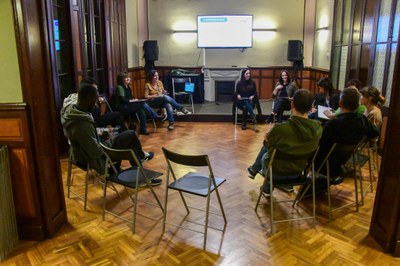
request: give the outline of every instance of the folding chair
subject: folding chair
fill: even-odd
[[[313,219],[313,226],[315,226],[316,211],[315,196],[315,186],[314,161],[319,148],[311,153],[300,155],[296,155],[284,154],[273,148],[268,151],[270,155],[270,160],[266,170],[263,172],[266,174],[262,188],[268,183],[270,188],[270,210],[271,234],[275,234],[275,229],[274,225],[277,223],[300,220]],[[294,199],[277,201],[273,196],[274,188],[293,186],[297,186],[298,185],[307,185],[312,186],[313,206],[313,211],[311,216],[304,216],[278,220],[275,219],[274,204],[289,202],[293,202],[292,209],[297,201],[297,197]],[[291,179],[288,179],[287,176],[279,178],[279,176],[275,175],[273,168],[275,159],[290,161],[299,161],[304,162],[303,172],[297,173],[290,174]],[[261,189],[260,190],[259,196],[256,205],[255,210],[257,213],[257,209],[260,204],[260,200],[263,193]]]
[[[68,164],[67,185],[67,197],[70,198],[70,194],[72,193],[84,202],[84,211],[87,211],[87,204],[88,184],[90,172],[90,167],[88,163],[87,162],[83,163],[75,161],[73,158],[71,143],[68,139],[69,147],[69,157]],[[72,169],[73,166],[77,167],[82,170],[86,171],[85,178],[85,182],[84,195],[79,194],[78,192],[73,190],[71,187],[73,182]]]
[[[178,227],[204,234],[203,249],[206,249],[206,244],[208,228],[209,213],[220,215],[219,213],[210,212],[210,205],[211,193],[215,191],[224,221],[224,228],[227,223],[226,217],[218,190],[218,187],[226,181],[226,179],[214,176],[209,159],[207,155],[185,155],[172,152],[163,147],[162,149],[167,163],[167,177],[165,197],[165,208],[163,224],[163,235],[165,230],[167,214],[168,192],[169,189],[176,190],[178,191],[188,214],[190,212],[189,208],[196,209],[204,212],[204,210],[187,205],[182,192],[207,198],[205,223],[204,226],[204,232],[202,232],[178,225],[177,224],[169,223]],[[185,167],[185,166],[193,168],[208,168],[209,174],[205,175],[197,172],[189,172],[183,175],[176,176],[179,172],[178,167]],[[170,175],[172,176],[173,182],[169,183]],[[223,232],[224,229],[212,228]]]
[[[235,126],[237,125],[238,121],[238,112],[239,108],[238,108],[236,103],[234,103],[234,115],[235,119],[234,122]],[[256,114],[256,109],[258,113],[259,111],[257,107],[257,103],[255,103],[253,110],[254,114]],[[257,128],[257,123],[253,123],[254,129],[256,132]],[[242,114],[242,119],[244,119],[244,117]],[[259,112],[257,115],[260,116]]]
[[[331,163],[333,168],[337,168],[343,166],[350,158],[355,166],[355,159],[354,152],[357,148],[364,140],[356,144],[348,144],[334,143],[329,151],[325,156],[321,162],[318,168],[315,172],[315,176],[318,177],[321,171],[325,167],[326,179],[327,185],[328,203],[329,219],[330,222],[332,218],[332,212],[349,206],[355,204],[356,210],[358,213],[359,204],[358,197],[358,193],[357,176],[354,168],[353,171],[354,176],[355,196],[355,201],[350,203],[345,204],[336,208],[332,208],[331,203],[331,192],[330,188],[331,180],[339,175],[331,176],[330,173],[330,165]],[[299,202],[306,193],[309,188],[309,184],[303,191],[298,200]]]
[[[178,78],[172,78],[172,91],[173,91],[172,95],[175,100],[177,98],[175,97],[180,95],[184,96],[188,96],[189,100],[189,104],[191,105],[192,110],[192,114],[194,114],[193,92],[194,91],[188,90],[186,88],[186,83],[191,84],[191,78],[189,77],[180,77]]]
[[[157,202],[157,205],[147,201],[142,201],[147,204],[156,206],[160,208],[163,213],[164,209],[158,197],[150,183],[151,180],[162,175],[162,173],[143,168],[142,163],[137,157],[132,149],[114,149],[101,144],[106,156],[106,160],[105,175],[106,174],[103,197],[103,222],[105,219],[105,214],[107,213],[126,221],[132,223],[132,231],[134,235],[136,232],[136,215],[138,200],[138,192],[140,185],[145,184],[149,187],[152,194]],[[115,213],[106,209],[106,203],[107,183],[109,182],[122,185],[129,195],[133,203],[133,217],[132,221],[125,218],[120,214]],[[122,171],[120,171],[115,167],[115,163],[122,160],[127,160],[134,161],[137,165]],[[129,192],[127,188],[134,189],[135,191],[133,197]],[[108,173],[110,167],[113,173]],[[144,216],[147,218],[151,219],[150,217]]]

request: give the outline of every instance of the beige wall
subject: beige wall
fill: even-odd
[[[12,5],[10,0],[1,0],[0,3],[0,103],[18,103],[23,101],[23,99],[20,78],[19,67],[13,22],[13,14]]]
[[[288,40],[303,40],[304,0],[251,0],[247,1],[239,0],[204,0],[200,1],[184,0],[149,0],[149,39],[158,40],[159,52],[159,60],[155,62],[156,66],[203,66],[203,57],[202,50],[197,47],[196,34],[192,34],[192,39],[177,39],[178,35],[186,38],[191,34],[175,34],[171,31],[178,29],[196,29],[197,14],[254,14],[254,27],[273,27],[277,29],[277,33],[265,32],[254,32],[253,41],[253,48],[249,48],[242,51],[238,49],[206,49],[205,64],[209,67],[228,67],[233,65],[242,66],[248,65],[253,66],[265,66],[292,65],[287,60],[287,46]]]
[[[318,0],[316,4],[316,8],[315,29],[316,29],[315,36],[314,45],[313,62],[313,66],[319,68],[328,69],[330,68],[331,48],[332,37],[333,19],[333,15],[334,1],[328,0]],[[317,31],[317,29],[322,27],[328,27],[328,30],[321,30]]]

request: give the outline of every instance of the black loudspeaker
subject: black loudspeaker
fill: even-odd
[[[302,41],[298,40],[289,40],[288,43],[287,60],[290,61],[299,61],[303,60],[303,46]]]
[[[148,40],[143,43],[144,54],[144,58],[148,61],[153,61],[158,60],[158,55],[159,51],[158,49],[157,40]]]

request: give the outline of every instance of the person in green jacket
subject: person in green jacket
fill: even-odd
[[[313,97],[309,90],[305,89],[300,89],[294,94],[291,106],[291,110],[292,114],[288,121],[280,124],[277,124],[266,133],[264,144],[252,166],[248,167],[246,171],[249,177],[253,179],[262,168],[263,164],[268,165],[270,158],[269,149],[273,148],[282,153],[290,155],[300,155],[309,154],[317,149],[323,130],[320,122],[312,119],[308,119],[308,113],[312,107]],[[304,160],[295,160],[291,161],[275,159],[274,164],[274,174],[282,178],[289,178],[295,174],[297,174],[303,170]],[[261,187],[265,195],[269,195],[268,182],[266,187]],[[294,188],[287,188],[285,192],[292,192]]]

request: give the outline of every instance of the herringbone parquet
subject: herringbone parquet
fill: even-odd
[[[162,145],[178,152],[196,154],[205,153],[209,155],[215,174],[227,178],[227,182],[221,186],[220,191],[228,221],[225,233],[210,229],[207,244],[207,251],[202,250],[203,235],[168,226],[165,234],[161,237],[162,225],[161,212],[158,208],[139,203],[137,212],[155,219],[151,220],[139,215],[137,219],[136,235],[131,234],[131,225],[108,214],[103,222],[101,215],[101,204],[102,190],[96,180],[89,188],[88,212],[83,212],[83,202],[76,198],[66,199],[69,224],[65,225],[54,238],[41,242],[22,242],[16,250],[1,264],[8,265],[203,265],[376,265],[398,265],[400,260],[383,253],[380,248],[368,234],[370,219],[373,206],[374,193],[368,193],[364,204],[358,213],[351,207],[334,213],[335,219],[329,223],[327,218],[326,199],[324,195],[318,196],[317,225],[313,229],[311,221],[293,222],[278,224],[276,235],[269,236],[269,209],[268,200],[263,199],[264,204],[256,214],[254,208],[262,178],[258,175],[254,181],[247,178],[244,170],[256,157],[268,126],[264,124],[258,126],[259,133],[252,130],[243,131],[229,123],[182,123],[176,123],[176,129],[168,132],[165,125],[159,126],[156,132],[148,136],[140,136],[145,150],[153,150],[156,154],[155,158],[146,164],[146,168],[154,169],[165,173],[166,165],[161,150]],[[178,194],[171,192],[169,199],[168,218],[182,224],[185,213]],[[127,209],[127,217],[131,216],[130,200],[121,187],[117,187],[123,196],[121,201],[113,191],[108,192],[108,207],[120,210]],[[352,180],[346,180],[344,184],[332,189],[343,197],[352,197],[354,188]],[[74,169],[74,188],[78,190],[85,174],[80,170]],[[203,214],[193,210],[186,218],[199,223],[204,221]],[[143,200],[154,201],[148,189],[142,189],[139,193],[139,198]],[[297,208],[300,214],[311,210],[310,201],[307,199]],[[219,216],[211,216],[210,221],[211,226],[221,228],[223,223]],[[296,213],[289,204],[276,208],[282,214]],[[61,162],[64,184],[67,173],[67,160],[63,158]],[[165,184],[154,189],[163,201]],[[202,199],[192,198],[188,201],[193,205],[203,203]],[[214,194],[211,202],[217,213],[216,198]],[[285,197],[286,193],[278,191],[278,197]],[[343,199],[333,201],[335,205]]]

